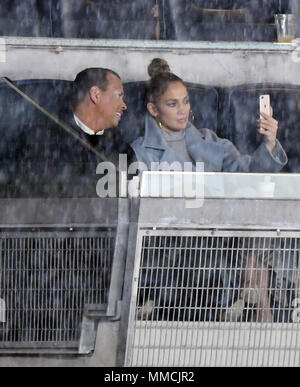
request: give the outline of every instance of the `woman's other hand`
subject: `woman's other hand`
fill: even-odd
[[[260,113],[263,118],[258,119],[257,122],[257,128],[258,132],[265,136],[264,139],[266,145],[271,153],[276,145],[276,139],[278,127],[278,121],[273,118],[273,110],[271,106],[270,108],[270,115],[268,115],[264,113]]]

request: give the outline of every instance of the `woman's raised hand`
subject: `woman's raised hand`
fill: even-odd
[[[265,136],[265,142],[268,149],[272,152],[272,151],[276,145],[276,139],[278,128],[278,121],[273,118],[273,110],[271,106],[270,109],[270,115],[268,115],[264,113],[260,113],[262,117],[263,118],[261,118],[257,120],[257,128],[258,132]]]

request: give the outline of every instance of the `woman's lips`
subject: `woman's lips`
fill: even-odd
[[[179,118],[178,121],[180,124],[186,123],[187,121],[187,117],[183,117],[185,118]]]

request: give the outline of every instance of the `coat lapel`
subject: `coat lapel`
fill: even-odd
[[[144,148],[151,148],[153,153],[154,151],[156,156],[154,161],[160,163],[164,162],[171,163],[178,162],[183,166],[184,160],[179,157],[174,150],[170,148],[160,132],[160,130],[155,120],[151,115],[147,113],[145,123],[145,134],[143,144]]]
[[[206,132],[196,129],[193,125],[189,123],[186,129],[186,141],[187,149],[194,162],[204,162],[204,167],[205,171],[221,171],[222,169],[224,151],[221,145],[217,142],[207,138]],[[154,118],[147,113],[145,123],[145,134],[143,144],[144,148],[151,148],[156,162],[169,162],[167,163],[179,162],[183,165],[184,161],[170,148],[165,140],[162,136],[159,128]]]
[[[156,123],[155,119],[148,113],[146,114],[145,123],[145,134],[143,144],[143,146],[147,148],[151,148],[163,151],[165,151],[168,147],[167,143],[161,135],[159,131],[158,125]]]

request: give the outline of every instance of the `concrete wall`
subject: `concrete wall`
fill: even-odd
[[[271,43],[220,43],[198,42],[134,41],[57,39],[5,38],[4,43],[5,53],[5,61],[0,64],[0,75],[16,79],[44,78],[73,80],[78,71],[88,67],[110,67],[120,74],[124,82],[148,79],[147,66],[153,57],[163,57],[170,63],[172,70],[186,81],[218,86],[228,86],[240,84],[260,82],[273,82],[295,84],[300,84],[300,65],[296,46]]]

